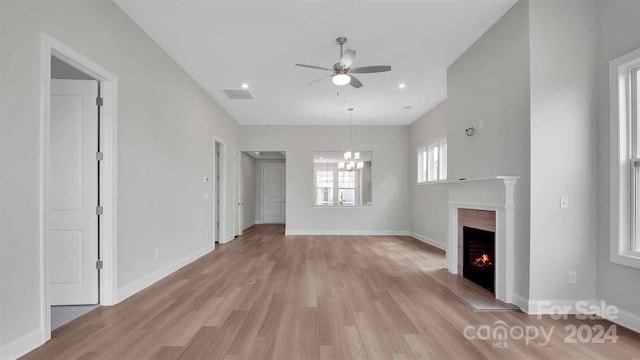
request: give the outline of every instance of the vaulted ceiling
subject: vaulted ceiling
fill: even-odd
[[[341,1],[337,2],[293,1],[145,1],[116,0],[117,4],[218,102],[241,124],[260,124],[269,125],[292,124],[300,125],[349,124],[348,108],[353,106],[353,123],[365,125],[408,125],[446,98],[446,69],[458,57],[514,4],[516,0],[434,1]],[[336,86],[328,79],[310,85],[306,85],[329,72],[293,66],[297,63],[311,64],[329,68],[339,60],[339,48],[335,41],[340,35],[349,38],[345,47],[357,50],[354,67],[373,65],[392,65],[392,72],[357,75],[364,87]],[[232,100],[220,89],[240,89],[243,83],[247,84],[253,100]]]

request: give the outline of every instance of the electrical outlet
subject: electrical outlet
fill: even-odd
[[[483,120],[479,120],[478,124],[478,128],[479,130],[483,130]]]
[[[154,252],[154,257],[156,261],[159,257],[159,250],[157,247]]]
[[[561,195],[560,198],[560,208],[563,209],[568,209],[569,207],[569,199],[568,195]]]
[[[209,195],[208,193],[204,193],[203,195],[203,199],[205,200],[209,199]]]
[[[576,284],[577,280],[577,276],[576,271],[569,271],[569,284]]]

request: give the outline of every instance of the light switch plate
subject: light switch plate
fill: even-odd
[[[569,207],[569,199],[568,195],[561,195],[560,198],[560,208],[563,209],[568,209]]]

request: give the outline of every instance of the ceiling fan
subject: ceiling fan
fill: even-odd
[[[356,51],[351,49],[347,49],[343,53],[343,46],[347,41],[347,37],[339,37],[335,40],[340,47],[340,58],[339,62],[333,65],[333,68],[327,68],[319,66],[300,64],[294,64],[297,66],[329,71],[333,72],[332,73],[311,82],[308,85],[312,84],[327,78],[332,78],[333,83],[340,86],[349,84],[355,88],[359,88],[363,86],[361,82],[351,74],[366,73],[374,73],[390,71],[392,66],[386,65],[370,66],[351,68],[353,62],[355,57]]]

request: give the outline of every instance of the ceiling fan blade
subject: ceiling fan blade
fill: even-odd
[[[358,79],[351,75],[350,74],[351,79],[349,84],[355,88],[359,88],[363,86],[363,85]]]
[[[340,64],[343,68],[347,69],[350,68],[355,58],[356,52],[356,51],[351,49],[347,49],[343,54],[340,60]]]
[[[306,85],[308,86],[325,79],[330,78],[334,76],[332,73],[331,75],[325,76],[324,76],[309,83]]]
[[[370,66],[354,68],[349,70],[349,72],[354,73],[374,73],[390,71],[391,70],[391,66],[385,65],[380,65],[378,66]]]
[[[301,64],[294,64],[297,66],[310,68],[315,69],[321,70],[332,71],[331,69],[323,67],[311,65]]]

